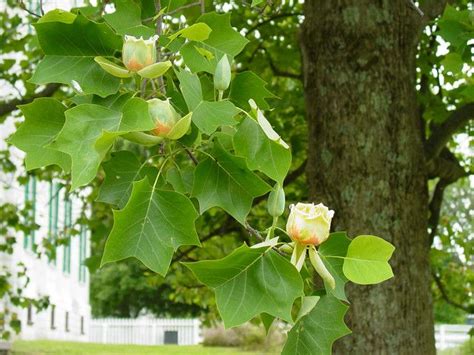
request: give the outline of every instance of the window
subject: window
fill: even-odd
[[[81,335],[85,335],[84,324],[84,318],[82,315],[80,318],[80,333]]]
[[[68,239],[66,243],[63,248],[63,272],[70,273],[71,261],[71,235],[70,230],[72,226],[72,202],[69,196],[66,193],[64,203],[64,224],[65,238]]]
[[[55,243],[55,239],[57,238],[58,232],[59,207],[59,196],[61,188],[61,185],[50,181],[49,198],[49,214],[48,233],[48,237],[52,243]],[[52,254],[52,258],[51,262],[56,263],[56,254],[54,251]]]
[[[55,311],[56,307],[55,305],[51,305],[51,314],[50,327],[52,330],[56,329],[55,322]]]
[[[69,332],[69,312],[66,312],[65,315],[65,331],[68,332]]]
[[[87,231],[86,227],[82,224],[80,232],[79,249],[79,281],[81,282],[85,282],[86,280],[86,267],[84,264],[84,262],[87,256]]]
[[[29,175],[28,180],[25,186],[25,206],[29,205],[31,208],[29,211],[29,217],[33,223],[35,222],[36,212],[36,177],[33,175]],[[27,249],[30,247],[33,251],[35,243],[35,229],[30,232],[24,235],[24,248]]]
[[[33,309],[31,304],[29,304],[27,310],[27,323],[28,325],[32,325],[33,323]]]

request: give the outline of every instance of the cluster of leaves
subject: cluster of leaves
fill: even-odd
[[[266,99],[273,96],[265,87],[265,82],[250,70],[235,73],[228,90],[217,98],[213,82],[217,64],[223,56],[233,59],[242,51],[248,41],[230,25],[230,14],[205,13],[196,18],[192,13],[179,31],[170,33],[159,25],[173,14],[186,11],[169,6],[157,14],[149,1],[116,1],[116,12],[92,19],[89,15],[95,13],[86,7],[70,13],[56,10],[46,14],[35,23],[39,44],[45,54],[30,81],[39,85],[62,82],[76,92],[70,99],[40,98],[20,107],[26,120],[9,141],[26,153],[25,163],[28,170],[55,165],[71,176],[71,190],[91,184],[102,166],[105,174],[97,199],[114,207],[114,223],[106,242],[102,264],[134,257],[152,271],[164,277],[178,248],[185,246],[196,247],[202,245],[197,232],[203,228],[204,216],[212,216],[217,208],[226,212],[239,224],[250,230],[255,238],[262,238],[260,233],[247,224],[254,200],[270,192],[273,185],[282,186],[291,166],[291,152],[264,118],[262,110],[270,108]],[[363,284],[379,283],[393,276],[388,261],[393,251],[391,244],[373,236],[360,236],[351,240],[343,233],[334,233],[318,248],[323,262],[337,282],[335,288],[325,285],[315,293],[311,269],[305,267],[300,274],[278,247],[288,237],[275,222],[264,231],[283,239],[272,239],[251,247],[245,243],[222,259],[201,261],[183,264],[204,284],[215,292],[217,307],[226,327],[233,327],[260,316],[267,328],[276,317],[293,325],[283,353],[330,353],[333,341],[350,332],[343,320],[347,308],[344,288],[347,281]],[[101,69],[97,56],[112,61],[119,59],[124,34],[149,37],[154,34],[157,21],[159,34],[159,58],[171,61],[174,69],[158,79],[118,78]],[[156,125],[149,111],[146,98],[168,98],[179,115],[192,117],[192,125],[187,134],[178,140],[147,141],[142,147],[130,134],[149,135]]]

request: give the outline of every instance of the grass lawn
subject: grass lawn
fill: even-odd
[[[462,346],[455,348],[447,349],[443,351],[438,352],[439,355],[470,355],[474,354],[474,339],[471,339],[463,344]]]
[[[68,355],[77,354],[85,354],[89,355],[100,354],[108,355],[117,354],[158,355],[209,355],[232,354],[255,355],[264,353],[260,352],[249,352],[234,348],[230,348],[194,346],[150,346],[128,345],[110,345],[89,343],[50,341],[16,341],[13,345],[12,354],[17,355],[68,354]]]

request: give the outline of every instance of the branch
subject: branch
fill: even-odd
[[[443,200],[445,188],[450,184],[445,181],[446,180],[440,179],[437,183],[431,200],[429,206],[430,216],[428,220],[428,224],[430,228],[430,232],[429,236],[430,240],[430,245],[432,245],[435,237],[437,233],[441,211],[441,208]]]
[[[23,10],[27,12],[31,15],[37,18],[41,18],[41,15],[35,13],[28,9],[22,0],[20,0],[19,3],[19,7]]]
[[[452,183],[460,179],[469,175],[460,164],[458,160],[452,152],[448,148],[444,148],[441,152],[437,158],[431,160],[427,163],[428,177],[430,179],[439,178],[446,181],[448,183]]]
[[[426,157],[428,161],[438,156],[441,151],[453,134],[466,125],[470,120],[474,118],[474,103],[469,103],[453,111],[449,117],[440,125],[435,128],[426,143],[425,147],[426,153]]]
[[[265,52],[267,56],[270,67],[276,76],[287,77],[287,78],[296,79],[302,81],[302,74],[297,74],[285,71],[278,68],[273,61],[273,60],[270,54],[266,49],[267,48],[262,47],[262,48]]]
[[[301,13],[280,13],[266,19],[256,24],[250,28],[246,34],[247,35],[248,35],[256,30],[260,27],[267,24],[272,21],[277,19],[289,17],[304,15]]]
[[[197,2],[190,3],[179,7],[173,10],[166,12],[165,15],[171,15],[181,11],[185,9],[190,8],[195,6],[199,6],[201,5],[201,1],[195,1]]]
[[[447,3],[453,1],[443,0],[426,0],[421,3],[420,7],[426,21],[431,21],[443,13],[443,11]],[[411,2],[413,1],[411,0],[407,0]],[[413,6],[417,6],[415,5],[413,4]]]
[[[429,168],[431,168],[430,174],[430,178],[440,177],[437,183],[431,200],[429,204],[429,209],[430,215],[428,220],[428,224],[430,228],[429,241],[430,239],[430,245],[432,245],[438,229],[439,222],[444,193],[447,186],[455,182],[461,178],[469,175],[460,164],[452,152],[451,152],[446,148],[441,152],[439,157],[433,161]]]
[[[466,306],[452,300],[448,295],[440,277],[434,272],[432,272],[432,275],[435,282],[440,292],[442,297],[447,303],[468,313],[472,313],[474,310],[474,305]]]
[[[4,103],[0,105],[0,117],[9,113],[17,109],[17,106],[27,104],[33,101],[34,99],[42,97],[50,97],[60,88],[61,84],[48,84],[42,91],[27,98],[17,99],[12,100]]]

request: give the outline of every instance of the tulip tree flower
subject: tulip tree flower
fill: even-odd
[[[156,42],[158,38],[156,35],[146,40],[141,37],[139,38],[126,35],[124,41],[122,52],[122,60],[125,67],[120,66],[105,58],[99,56],[94,58],[95,62],[99,64],[108,73],[120,78],[127,78],[133,76],[135,73],[141,76],[142,78],[153,79],[162,75],[172,66],[171,61],[160,62],[156,63],[157,56],[156,53]]]
[[[192,112],[181,118],[179,114],[175,110],[169,101],[169,100],[152,99],[148,101],[148,107],[149,113],[156,125],[152,132],[153,135],[160,137],[176,140],[180,138],[186,134],[190,126],[191,122]]]
[[[290,213],[286,227],[286,231],[294,243],[294,247],[291,259],[291,261],[299,271],[302,267],[308,250],[311,263],[320,276],[333,288],[335,288],[335,281],[333,277],[326,268],[315,248],[328,239],[330,231],[331,222],[334,215],[334,211],[330,210],[322,203],[315,205],[312,203],[299,203],[290,207]]]
[[[223,55],[223,56],[217,64],[214,76],[214,87],[219,93],[219,100],[222,100],[223,95],[224,91],[228,89],[230,85],[231,79],[231,70],[230,63],[227,57],[227,55]]]

